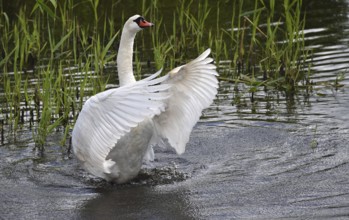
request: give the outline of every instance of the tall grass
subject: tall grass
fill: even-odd
[[[232,48],[231,52],[232,56],[232,61],[231,65],[235,73],[228,72],[221,74],[221,79],[236,82],[245,83],[251,87],[251,91],[255,91],[257,87],[263,85],[273,89],[279,89],[288,92],[296,90],[300,82],[304,83],[309,75],[304,74],[305,62],[309,52],[305,50],[304,39],[304,31],[305,17],[302,16],[301,11],[302,1],[294,0],[284,0],[282,4],[276,4],[276,0],[264,1],[255,1],[253,6],[251,5],[249,10],[244,10],[244,1],[234,1],[234,8],[233,12],[238,15],[232,20],[230,29],[222,29],[226,36],[228,47]],[[227,59],[226,53],[219,52],[226,47],[216,43],[216,47],[212,46],[213,50],[218,52],[216,55]],[[216,37],[214,42],[219,42]]]
[[[4,87],[5,100],[1,100],[2,114],[8,125],[9,134],[16,135],[16,131],[21,127],[20,123],[31,122],[36,146],[42,150],[47,136],[54,131],[63,127],[65,140],[86,97],[104,90],[106,83],[104,72],[104,65],[114,59],[115,55],[108,52],[118,35],[115,29],[108,31],[106,26],[101,33],[95,29],[100,18],[97,13],[98,1],[91,1],[91,8],[94,13],[94,25],[81,27],[73,13],[75,6],[71,0],[60,4],[53,0],[49,1],[38,0],[31,10],[27,11],[26,6],[20,9],[16,20],[11,23],[6,12],[1,10],[0,25],[1,33],[1,49],[3,56],[0,63],[1,73],[1,83]],[[109,18],[105,23],[109,28],[113,28],[113,19]],[[104,45],[104,39],[110,40]],[[24,107],[22,102],[26,103]],[[76,95],[78,90],[79,96]]]
[[[226,71],[222,68],[221,79],[237,82],[255,82],[259,76],[263,76],[264,84],[282,89],[294,89],[305,76],[301,74],[308,53],[305,49],[303,32],[305,20],[301,13],[302,1],[294,0],[285,0],[280,4],[276,4],[276,0],[257,0],[248,2],[241,0],[233,1],[229,9],[232,13],[230,27],[225,25],[220,17],[222,10],[227,10],[224,2],[216,1],[216,11],[212,10],[212,3],[209,4],[207,0],[202,0],[193,5],[193,1],[179,1],[171,19],[172,24],[169,28],[163,20],[170,18],[157,10],[148,9],[145,13],[152,11],[151,16],[160,24],[152,30],[154,61],[157,68],[164,66],[170,69],[179,64],[190,54],[196,55],[208,47],[212,48],[215,63],[219,66],[221,61],[231,61],[231,71]],[[157,0],[153,5],[155,9],[163,7]],[[215,21],[208,26],[209,21]]]
[[[89,96],[104,90],[109,78],[105,68],[108,63],[114,64],[121,25],[130,14],[120,10],[117,2],[107,11],[101,11],[101,1],[88,0],[84,2],[76,3],[72,0],[63,1],[49,0],[37,0],[31,9],[24,5],[11,21],[6,11],[0,11],[0,53],[0,77],[4,95],[0,97],[2,130],[7,129],[9,135],[16,136],[16,132],[26,123],[30,124],[37,147],[43,150],[47,135],[59,129],[64,135],[62,141],[63,145],[84,102]],[[180,0],[170,13],[163,11],[165,2],[145,0],[137,8],[148,19],[156,24],[150,30],[144,31],[137,40],[136,45],[135,67],[138,79],[143,77],[139,73],[148,71],[141,66],[145,59],[152,61],[156,69],[163,67],[167,70],[186,62],[210,46],[221,76],[221,80],[244,83],[251,87],[251,93],[258,86],[265,85],[284,90],[295,90],[300,81],[304,81],[308,74],[302,74],[303,65],[307,56],[303,39],[304,19],[301,14],[301,0],[284,0],[280,5],[274,0],[257,0],[248,2],[241,0],[232,1],[232,5],[219,1],[213,3],[207,0],[193,1]],[[77,16],[77,11],[87,11],[86,22]],[[231,17],[228,22],[221,17],[223,11],[229,10]],[[220,64],[230,62],[229,68],[223,68]],[[148,58],[139,55],[148,53]]]

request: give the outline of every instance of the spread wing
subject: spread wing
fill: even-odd
[[[95,175],[101,176],[101,169],[108,173],[107,167],[109,167],[111,161],[105,161],[106,156],[115,145],[120,138],[147,118],[151,118],[165,110],[165,101],[169,96],[168,90],[171,85],[165,84],[159,84],[166,80],[168,76],[157,78],[161,71],[145,79],[132,84],[117,88],[108,90],[95,95],[88,99],[84,105],[82,110],[79,115],[72,133],[72,142],[75,155],[82,161],[87,169]]]
[[[192,129],[199,119],[203,109],[207,108],[213,101],[217,93],[218,84],[216,66],[212,64],[213,59],[207,57],[210,53],[210,49],[208,49],[197,58],[187,64],[174,69],[168,73],[169,78],[164,83],[168,84],[172,87],[169,90],[171,96],[167,101],[166,111],[153,118],[156,126],[158,134],[163,138],[167,139],[169,143],[176,151],[179,155],[184,152],[186,143],[189,141],[189,137]]]

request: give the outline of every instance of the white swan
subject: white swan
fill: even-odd
[[[213,59],[208,57],[211,49],[207,50],[194,60],[185,65],[175,68],[163,77],[158,77],[162,70],[147,78],[136,82],[132,68],[133,44],[136,33],[142,29],[153,25],[137,14],[128,19],[123,28],[117,59],[117,63],[120,87],[99,93],[89,98],[84,105],[79,115],[72,133],[72,142],[74,153],[82,163],[84,168],[94,175],[116,183],[124,183],[137,176],[144,160],[154,160],[153,145],[162,143],[163,138],[180,154],[184,152],[192,129],[200,117],[202,110],[211,104],[217,92],[218,85],[216,67],[212,64]]]

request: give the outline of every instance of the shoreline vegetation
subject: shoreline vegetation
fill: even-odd
[[[47,136],[54,131],[58,130],[64,134],[61,142],[61,146],[67,146],[70,133],[79,112],[87,98],[94,94],[105,90],[112,74],[116,76],[115,62],[120,34],[120,29],[129,13],[122,12],[117,19],[113,12],[120,8],[120,2],[114,3],[107,13],[100,12],[102,1],[88,0],[80,3],[70,0],[59,2],[55,0],[37,0],[32,6],[22,5],[16,14],[10,17],[8,11],[0,11],[0,78],[2,95],[0,101],[1,108],[0,117],[1,143],[5,140],[4,136],[11,135],[15,138],[18,131],[24,128],[32,130],[37,149],[43,151]],[[276,7],[275,0],[254,0],[250,1],[234,0],[225,5],[220,1],[203,0],[198,2],[181,0],[171,15],[166,15],[160,10],[163,6],[159,0],[154,1],[143,1],[138,10],[146,19],[156,24],[149,32],[142,33],[135,44],[135,61],[134,67],[137,79],[143,78],[143,75],[164,67],[166,71],[185,62],[210,47],[222,81],[234,84],[242,83],[248,86],[252,98],[258,87],[294,94],[299,89],[305,89],[308,94],[312,89],[309,56],[311,52],[305,49],[304,38],[305,15],[301,14],[302,0],[285,0]],[[76,15],[76,10],[89,12],[88,22],[83,22]],[[220,12],[224,10],[231,10],[230,22],[225,24]]]

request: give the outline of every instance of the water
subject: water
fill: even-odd
[[[47,148],[43,156],[33,150],[34,145],[31,131],[23,129],[14,141],[10,136],[0,148],[0,217],[4,219],[146,219],[229,219],[236,218],[277,219],[281,218],[294,219],[326,219],[330,218],[345,219],[349,218],[349,149],[348,145],[349,133],[349,77],[347,71],[349,67],[349,1],[309,1],[303,1],[307,12],[306,41],[307,47],[313,49],[312,63],[314,90],[310,95],[303,90],[291,97],[283,93],[259,88],[252,101],[247,87],[240,83],[237,90],[229,83],[221,82],[220,93],[212,106],[204,112],[204,115],[193,131],[185,153],[179,157],[170,149],[156,149],[156,161],[149,167],[144,170],[139,178],[130,184],[120,185],[111,185],[89,175],[82,170],[75,158],[59,146],[60,131],[49,137]],[[341,72],[345,73],[344,80],[340,82],[343,86],[336,89],[333,85],[337,77]]]

